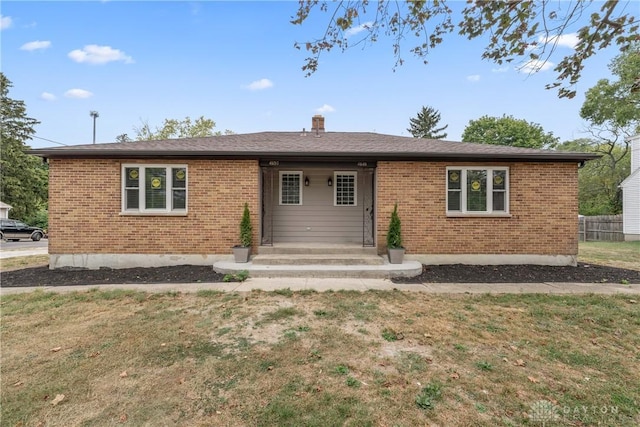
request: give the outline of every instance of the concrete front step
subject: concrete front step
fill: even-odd
[[[340,244],[308,244],[304,245],[297,243],[286,244],[285,243],[269,246],[260,246],[257,252],[261,255],[377,255],[377,248],[373,247],[364,247],[360,245]]]
[[[273,254],[267,255],[261,254],[254,257],[252,260],[253,265],[383,265],[385,260],[381,257],[376,255],[360,254]]]
[[[333,264],[273,265],[254,264],[253,262],[243,263],[237,263],[229,261],[221,261],[214,263],[213,267],[216,272],[224,274],[234,274],[244,270],[249,272],[249,277],[284,277],[327,278],[378,278],[411,277],[419,275],[422,271],[422,264],[416,261],[409,261],[405,260],[403,264],[390,264],[386,261],[381,265],[337,265]]]

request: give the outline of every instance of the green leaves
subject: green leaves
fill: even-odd
[[[423,106],[421,110],[416,117],[410,119],[410,126],[407,130],[416,138],[441,139],[447,137],[447,133],[439,133],[446,129],[448,125],[441,127],[437,127],[440,120],[440,112],[432,107],[428,106]]]
[[[199,116],[193,123],[189,116],[182,120],[172,119],[165,119],[162,127],[157,127],[153,131],[147,122],[142,121],[142,126],[134,129],[136,133],[136,140],[140,141],[149,140],[162,140],[180,138],[190,138],[205,137],[223,134],[219,131],[214,132],[213,130],[216,125],[214,120],[205,118],[204,116]],[[119,135],[119,139],[125,140],[126,134]],[[225,130],[224,134],[232,134],[233,131]]]
[[[530,123],[525,120],[503,115],[503,117],[496,117],[484,116],[476,120],[471,120],[463,132],[462,137],[462,142],[470,142],[488,144],[541,149],[544,148],[552,148],[557,144],[558,140],[551,132],[546,133],[540,124]]]
[[[11,99],[8,95],[9,89],[12,85],[3,73],[0,73],[0,137],[1,143],[0,174],[2,185],[0,189],[0,200],[12,206],[10,213],[11,218],[25,219],[34,215],[41,209],[46,208],[48,196],[48,168],[39,157],[25,153],[30,148],[26,143],[35,133],[34,126],[40,122],[26,115],[26,107],[23,101]]]
[[[443,43],[444,36],[457,30],[459,35],[472,39],[485,36],[489,39],[480,57],[500,64],[509,63],[517,59],[547,62],[556,50],[558,38],[577,25],[583,25],[576,31],[580,42],[553,69],[558,73],[555,82],[546,85],[547,89],[558,88],[558,97],[573,98],[576,94],[574,86],[581,76],[586,60],[608,46],[617,45],[623,52],[637,39],[638,25],[631,8],[624,2],[611,0],[603,2],[558,2],[549,0],[531,1],[468,1],[465,7],[455,11],[449,8],[446,1],[413,1],[401,2],[381,1],[377,2],[359,1],[320,2],[316,0],[301,0],[296,15],[290,22],[295,25],[301,25],[312,16],[326,13],[328,20],[323,35],[316,39],[293,45],[299,49],[303,45],[310,54],[302,68],[308,76],[317,71],[319,55],[336,47],[344,52],[349,46],[348,39],[353,36],[348,31],[364,22],[368,24],[355,43],[361,45],[378,41],[381,34],[391,39],[396,66],[403,64],[401,44],[411,44],[410,52],[425,62],[430,50]],[[369,6],[376,9],[367,15]]]

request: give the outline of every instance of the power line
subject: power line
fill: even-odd
[[[32,138],[34,138],[46,141],[57,144],[65,146],[68,146],[68,144],[65,144],[60,142],[54,141],[49,139],[36,136],[32,136]]]

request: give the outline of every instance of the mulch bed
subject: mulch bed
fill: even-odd
[[[402,284],[417,283],[523,283],[546,282],[609,283],[640,283],[640,271],[630,270],[581,263],[576,267],[562,267],[527,265],[512,265],[490,266],[460,265],[423,266],[422,274],[416,277],[392,279],[394,283]],[[183,265],[167,267],[87,270],[83,269],[62,269],[50,270],[46,267],[34,267],[0,273],[0,286],[5,287],[82,285],[113,284],[178,283],[199,283],[222,282],[224,275],[214,272],[211,266],[195,266]],[[283,279],[284,287],[287,279]]]
[[[451,265],[429,266],[423,265],[423,270],[421,274],[412,278],[403,278],[393,279],[393,283],[522,283],[555,282],[596,283],[640,283],[640,271],[589,264],[579,263],[577,267],[567,266],[511,265],[488,266],[482,265]]]

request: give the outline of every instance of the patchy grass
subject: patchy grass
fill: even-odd
[[[9,271],[32,267],[47,266],[49,262],[49,255],[33,255],[35,256],[30,256],[7,258],[0,260],[0,271]]]
[[[635,241],[631,242],[579,242],[579,251],[578,260],[581,262],[636,270],[640,270],[640,241]]]
[[[640,370],[640,306],[627,296],[472,295],[446,296],[399,292],[340,292],[318,293],[283,292],[156,294],[119,290],[95,291],[61,294],[42,292],[4,296],[0,299],[2,356],[0,385],[2,425],[276,425],[280,426],[345,425],[413,425],[534,426],[540,424],[529,416],[546,403],[559,415],[558,425],[640,426]],[[58,395],[65,395],[58,404],[52,404]]]

